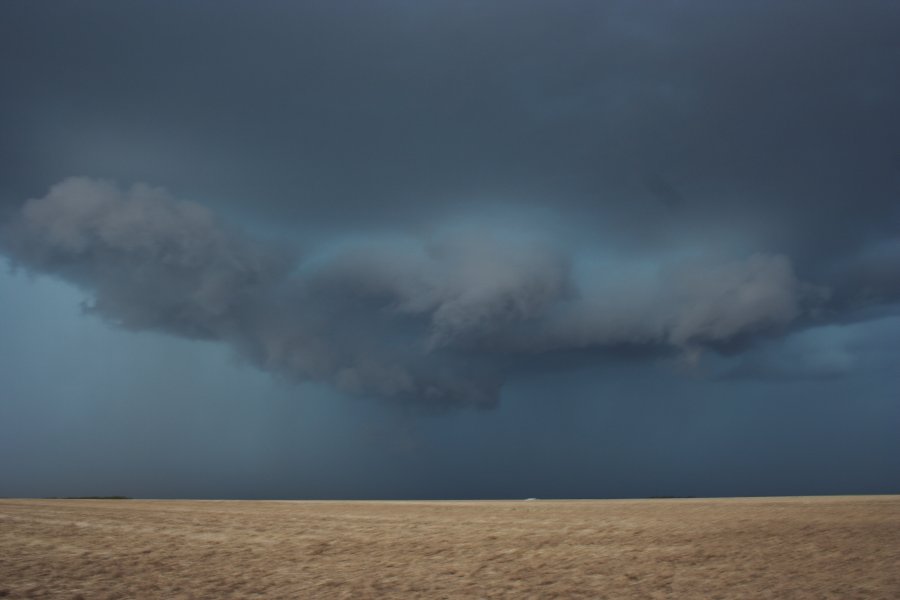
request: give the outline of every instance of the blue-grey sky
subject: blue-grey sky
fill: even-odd
[[[6,2],[0,23],[0,315],[0,496],[123,495],[150,497],[444,498],[674,496],[900,492],[900,79],[900,7],[894,2],[536,2],[395,2]]]

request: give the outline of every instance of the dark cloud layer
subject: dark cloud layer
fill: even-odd
[[[892,311],[900,298],[900,149],[899,5],[874,1],[845,2],[663,2],[648,6],[627,2],[310,2],[287,4],[104,2],[65,4],[7,3],[0,21],[0,71],[6,92],[0,102],[0,199],[4,253],[19,264],[73,281],[94,296],[93,310],[121,326],[225,341],[258,367],[294,378],[330,382],[345,391],[429,405],[493,405],[502,384],[519,373],[611,357],[697,356],[710,349],[728,355],[751,350],[755,342],[818,325],[858,320]],[[794,361],[789,351],[741,366],[740,377],[771,370],[771,360]],[[172,194],[143,184],[123,190],[105,180],[166,186]]]
[[[39,272],[55,274],[86,289],[95,298],[89,309],[126,328],[155,330],[227,342],[261,368],[299,380],[327,381],[349,393],[395,399],[423,407],[495,405],[501,384],[524,365],[540,368],[539,355],[561,352],[621,351],[678,352],[689,355],[763,334],[783,332],[791,325],[813,320],[815,312],[828,311],[828,289],[799,281],[787,257],[757,253],[736,260],[707,255],[655,260],[650,269],[619,259],[573,268],[581,250],[524,230],[462,223],[426,238],[371,236],[336,243],[291,260],[283,250],[232,233],[199,204],[174,199],[163,190],[139,184],[125,191],[108,182],[75,177],[53,187],[45,197],[30,200],[2,231],[2,250],[18,264]]]
[[[894,202],[898,190],[897,45],[898,8],[893,2],[763,2],[735,5],[707,2],[665,2],[646,7],[627,2],[418,2],[393,1],[259,6],[241,2],[189,3],[160,9],[157,3],[11,4],[4,8],[2,67],[5,74],[3,155],[8,158],[7,201],[18,203],[70,175],[86,175],[162,183],[186,195],[306,226],[364,227],[375,222],[391,226],[444,216],[460,203],[510,200],[551,205],[633,245],[660,244],[714,225],[734,228],[803,259],[841,251],[898,222]]]

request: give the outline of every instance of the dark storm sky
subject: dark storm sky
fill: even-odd
[[[0,11],[0,254],[9,265],[0,276],[0,496],[123,494],[156,497],[589,497],[900,492],[900,5],[894,2],[431,2],[5,2]]]

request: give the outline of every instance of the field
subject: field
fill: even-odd
[[[361,502],[84,500],[0,500],[0,596],[76,599],[113,598],[600,598],[895,599],[900,598],[900,496],[858,497],[601,501]]]

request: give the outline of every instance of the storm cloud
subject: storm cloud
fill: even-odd
[[[489,227],[468,220],[437,229],[425,238],[387,234],[335,241],[293,257],[284,247],[231,230],[200,204],[173,198],[164,190],[139,183],[125,190],[108,181],[74,178],[55,185],[45,197],[29,200],[2,232],[2,249],[17,265],[61,277],[85,289],[93,299],[87,309],[125,328],[146,329],[225,342],[258,367],[297,380],[325,381],[354,394],[394,399],[428,408],[458,405],[493,406],[501,387],[527,356],[533,369],[536,356],[561,352],[646,348],[653,352],[693,353],[759,335],[783,332],[822,308],[828,290],[799,280],[786,256],[757,253],[734,259],[703,255],[661,259],[643,270],[621,258],[605,263],[581,259],[585,250],[552,240],[538,230]]]
[[[192,497],[565,497],[898,492],[900,331],[900,3],[891,0],[631,1],[469,0],[133,1],[9,2],[0,5],[0,468],[0,495],[130,495]]]
[[[165,16],[151,3],[6,8],[1,65],[19,92],[3,96],[2,250],[15,264],[70,280],[90,294],[89,311],[123,327],[225,342],[254,365],[292,380],[327,381],[345,391],[426,406],[494,405],[504,382],[568,357],[575,363],[622,355],[652,362],[663,356],[739,355],[763,341],[817,326],[876,318],[892,312],[900,297],[898,123],[896,4],[872,1],[851,9],[839,3],[724,5],[709,2],[661,3],[651,9],[624,2],[409,3],[387,2],[254,7],[238,2],[217,3],[214,21],[201,3],[170,7]]]

